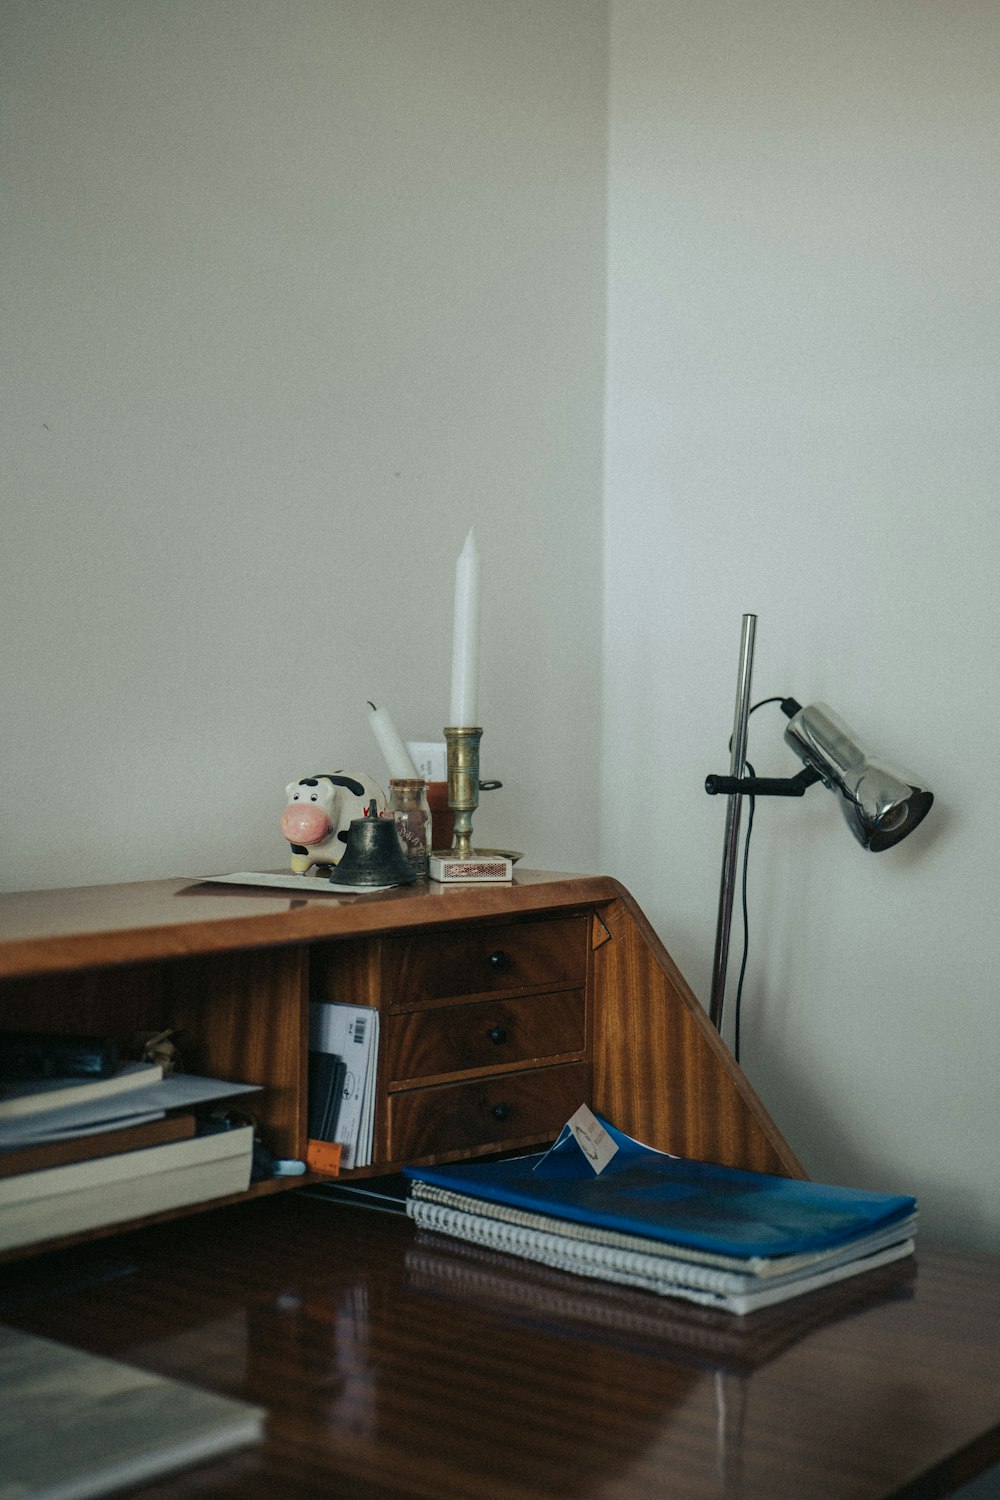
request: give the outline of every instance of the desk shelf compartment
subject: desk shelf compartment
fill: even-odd
[[[277,1156],[293,1156],[304,1150],[304,1127],[299,1118],[305,1095],[305,1015],[302,953],[293,947],[260,951],[178,958],[160,962],[7,980],[0,998],[0,1018],[5,1029],[113,1035],[124,1051],[137,1033],[173,1028],[186,1072],[262,1086],[261,1092],[247,1096],[240,1108],[258,1120],[266,1146]]]

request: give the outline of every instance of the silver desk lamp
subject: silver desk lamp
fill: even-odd
[[[743,620],[729,777],[709,775],[705,783],[708,794],[729,796],[709,1017],[721,1032],[738,844],[741,798],[760,795],[802,796],[808,787],[818,782],[839,793],[841,811],[854,837],[866,848],[877,853],[899,843],[924,819],[933,802],[933,794],[908,773],[887,767],[866,753],[855,734],[829,707],[820,702],[804,708],[793,698],[782,699],[781,708],[790,721],[783,736],[805,767],[793,778],[762,778],[741,776],[745,761],[756,617],[748,613]]]

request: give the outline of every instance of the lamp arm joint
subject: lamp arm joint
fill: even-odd
[[[755,776],[739,778],[711,775],[706,778],[705,789],[709,795],[745,795],[749,796],[770,795],[793,797],[802,797],[808,787],[822,780],[820,773],[811,766],[807,766],[794,777],[786,778],[760,778]]]

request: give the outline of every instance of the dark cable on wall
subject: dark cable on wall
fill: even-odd
[[[746,972],[749,948],[749,925],[747,884],[749,852],[756,798],[751,794],[747,799],[748,804],[746,834],[744,839],[741,887],[743,938],[743,950],[734,1005],[734,1034],[733,1051],[736,1062],[740,1063],[741,1039],[741,1010],[744,981]],[[790,700],[780,695],[775,695],[759,701],[750,708],[749,715],[769,703],[784,703]],[[741,776],[755,777],[756,773],[750,762],[744,758]],[[733,745],[730,739],[730,752]]]
[[[747,798],[747,822],[744,843],[741,887],[742,905],[743,949],[734,1004],[734,1038],[733,1049],[735,1060],[740,1063],[740,1030],[743,987],[747,964],[749,948],[749,932],[747,879],[749,850],[756,799],[752,795]],[[752,777],[756,774],[749,760],[743,760],[745,769],[743,773]]]

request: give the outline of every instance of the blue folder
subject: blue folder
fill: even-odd
[[[509,1159],[404,1168],[406,1177],[478,1199],[581,1224],[730,1256],[769,1257],[823,1251],[910,1220],[916,1209],[916,1198],[828,1185],[737,1169],[668,1155],[633,1140],[600,1119],[619,1150],[600,1174],[596,1174],[567,1126],[549,1152]]]

